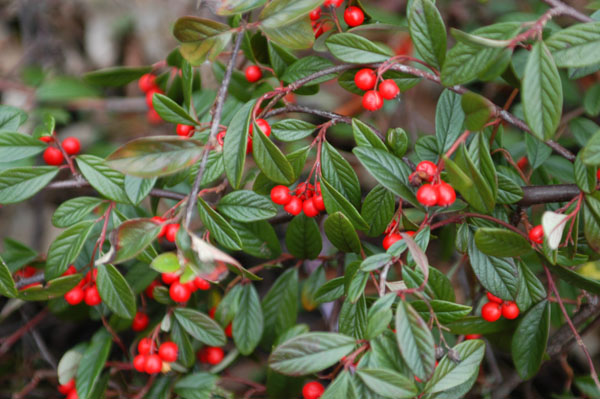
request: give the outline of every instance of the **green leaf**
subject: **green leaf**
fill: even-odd
[[[287,270],[282,274],[278,278],[264,297],[261,304],[264,317],[264,341],[270,344],[282,333],[292,327],[296,323],[298,310],[298,297],[299,293],[298,280],[298,274],[297,270],[292,268]]]
[[[593,135],[600,130],[600,126],[595,123],[589,119],[581,117],[572,119],[568,124],[568,127],[577,143],[583,148],[588,142]]]
[[[314,33],[308,20],[302,19],[291,24],[273,28],[265,26],[259,26],[268,39],[270,41],[289,49],[296,50],[308,49],[312,47],[314,43]]]
[[[359,238],[352,224],[344,214],[340,212],[329,215],[324,224],[324,230],[328,238],[333,245],[341,251],[346,252],[350,252],[361,253],[361,246]]]
[[[177,308],[173,310],[176,319],[183,329],[200,342],[210,346],[223,346],[226,342],[226,337],[222,328],[215,321],[205,314],[190,308]]]
[[[0,295],[11,298],[17,297],[18,293],[16,289],[15,283],[13,279],[10,271],[4,260],[0,256]]]
[[[275,216],[277,211],[273,203],[268,199],[249,190],[238,190],[230,193],[221,198],[217,205],[217,210],[226,216],[232,219],[243,222],[252,222],[267,219]]]
[[[224,139],[223,152],[229,155],[223,158],[226,174],[231,186],[235,189],[239,189],[241,186],[247,147],[248,129],[250,122],[251,114],[251,110],[254,105],[254,101],[250,101],[243,106],[236,112],[231,121]]]
[[[381,62],[385,61],[393,55],[391,49],[383,44],[375,43],[361,36],[351,33],[338,33],[330,36],[325,42],[326,46],[332,54],[341,61],[358,64],[363,64]]]
[[[582,153],[578,153],[573,165],[574,171],[575,180],[579,188],[586,193],[590,193],[596,190],[597,178],[597,172],[595,166],[588,166],[583,163],[582,158]]]
[[[64,353],[59,362],[57,370],[59,384],[67,384],[71,379],[75,378],[76,372],[83,353],[87,347],[87,343],[80,343],[76,345],[76,346]]]
[[[117,202],[130,203],[129,199],[124,190],[124,176],[118,171],[113,169],[101,158],[91,155],[81,155],[76,158],[78,167],[83,175],[94,189],[107,198]]]
[[[269,358],[269,363],[270,367],[279,372],[288,375],[305,375],[320,371],[331,366],[336,363],[344,356],[349,354],[355,346],[355,339],[346,335],[331,333],[314,332],[300,335],[285,342],[274,349]]]
[[[366,333],[366,338],[371,340],[387,330],[390,323],[393,317],[391,307],[394,302],[396,295],[395,293],[389,293],[380,298],[374,303],[370,307],[368,311],[368,321]]]
[[[584,96],[583,103],[584,108],[587,115],[594,116],[598,116],[600,113],[600,84],[595,84],[587,90]]]
[[[515,203],[519,201],[523,198],[523,192],[522,188],[511,179],[505,175],[499,172],[497,173],[498,185],[498,195],[497,199],[498,203],[503,204],[511,204]],[[524,136],[529,138],[529,135]]]
[[[138,204],[149,195],[156,182],[157,178],[156,177],[150,178],[144,178],[136,177],[129,175],[125,175],[124,180],[124,186],[127,196],[132,203],[137,205]]]
[[[410,169],[399,159],[393,155],[379,149],[362,147],[356,147],[352,150],[361,163],[378,182],[393,193],[414,205],[419,206],[412,189],[408,187],[408,177],[410,173]]]
[[[286,83],[291,83],[313,74],[334,66],[333,62],[327,59],[312,55],[307,56],[297,60],[286,69],[281,79]],[[312,85],[316,85],[332,79],[337,75],[333,74],[329,74],[316,78],[309,83]]]
[[[435,349],[433,337],[427,325],[414,309],[408,304],[401,300],[397,305],[395,319],[395,325],[397,342],[402,356],[413,373],[423,381],[429,379],[435,367]]]
[[[546,140],[553,137],[560,121],[563,103],[562,85],[559,74],[551,54],[542,42],[538,42],[532,47],[524,72],[522,90],[523,111],[527,122],[533,133],[541,140]]]
[[[445,61],[441,73],[441,81],[444,86],[449,87],[459,84],[464,84],[476,79],[480,75],[497,65],[504,52],[504,48],[492,47],[459,41],[446,55]],[[518,33],[521,25],[519,22],[505,22],[491,25],[480,28],[472,32],[473,35],[496,40],[510,39]]]
[[[107,158],[107,165],[122,173],[138,177],[148,178],[168,175],[189,168],[201,158],[203,151],[202,144],[198,141],[169,136],[155,136],[142,138],[131,141],[120,147]],[[78,165],[81,157],[78,157]]]
[[[580,152],[581,159],[585,165],[596,166],[600,165],[600,130],[591,137],[587,143]],[[0,178],[2,176],[0,173]]]
[[[310,311],[314,310],[318,305],[316,298],[316,293],[320,286],[324,284],[326,280],[324,267],[319,266],[315,269],[303,283],[301,293],[301,303],[305,310]]]
[[[465,115],[461,105],[461,96],[447,89],[442,92],[436,107],[435,121],[436,135],[439,147],[439,153],[446,153],[459,137],[463,130],[463,126]]]
[[[260,341],[263,333],[263,315],[260,301],[255,288],[252,284],[247,284],[242,287],[239,298],[239,308],[234,317],[232,326],[233,332],[233,338],[236,345],[241,354],[248,355],[252,353]]]
[[[422,56],[424,61],[438,69],[443,65],[446,53],[446,32],[444,23],[442,18],[434,3],[429,0],[413,0],[408,11],[408,20],[410,35],[418,52]]]
[[[228,25],[208,19],[195,17],[182,17],[176,21],[173,31],[175,37],[182,43],[179,49],[181,54],[193,67],[201,64],[208,59],[214,61],[227,45],[231,39],[232,33]]]
[[[574,286],[585,290],[595,294],[600,294],[600,281],[595,279],[589,278],[575,271],[563,266],[555,265],[551,267],[552,272],[559,276],[563,280],[568,283]]]
[[[14,132],[26,121],[28,117],[26,113],[22,110],[18,108],[12,106],[4,105],[0,105],[0,132]]]
[[[112,339],[109,333],[105,330],[101,328],[94,336],[90,344],[84,351],[79,364],[76,375],[76,388],[78,397],[83,398],[88,398],[98,381],[109,355],[112,344]]]
[[[194,125],[198,122],[191,116],[178,104],[165,95],[159,93],[155,93],[152,98],[153,109],[161,116],[161,118],[168,122],[176,124]]]
[[[532,250],[531,245],[528,240],[519,234],[504,228],[493,228],[481,227],[475,233],[475,242],[479,250],[487,255],[503,257],[514,257],[523,255]]]
[[[94,221],[82,221],[70,227],[62,232],[52,243],[48,251],[45,274],[47,279],[52,279],[58,277],[67,270],[68,266],[75,260],[81,251],[94,225]]]
[[[470,313],[472,309],[470,306],[461,305],[453,302],[441,300],[433,300],[429,301],[429,307],[425,301],[417,300],[410,303],[413,308],[417,311],[424,320],[429,321],[431,316],[430,311],[430,305],[433,310],[439,322],[443,325],[462,319]]]
[[[353,205],[340,193],[330,184],[329,184],[325,178],[321,178],[321,188],[324,202],[328,214],[332,214],[339,211],[345,215],[356,229],[365,230],[369,227]]]
[[[320,399],[359,399],[349,371],[342,369],[342,370],[325,390]]]
[[[382,150],[387,151],[387,147],[386,146],[373,130],[372,128],[363,122],[356,118],[352,118],[352,125],[353,135],[357,146],[366,147],[370,147],[377,148]]]
[[[540,166],[549,158],[552,153],[552,149],[546,145],[543,141],[532,135],[525,135],[525,139],[527,151],[527,156],[528,162],[533,170],[537,169]]]
[[[453,348],[460,358],[460,362],[455,362],[446,355],[439,363],[435,370],[433,376],[427,383],[423,391],[429,393],[443,392],[463,384],[468,381],[471,377],[479,368],[485,352],[485,343],[481,340],[469,340],[457,345]]]
[[[322,247],[322,237],[318,226],[314,219],[308,217],[303,214],[295,216],[289,224],[286,233],[285,240],[288,251],[298,259],[315,259],[321,251]]]
[[[265,4],[266,0],[224,0],[219,3],[219,7],[216,12],[219,15],[229,16],[230,15],[240,14],[251,10],[259,7]]]
[[[468,130],[475,131],[482,130],[487,122],[491,119],[495,112],[494,104],[482,96],[470,91],[468,91],[462,95],[461,106],[465,114],[465,126]]]
[[[315,301],[318,303],[322,303],[331,302],[341,297],[344,293],[344,277],[338,277],[324,283],[317,291],[315,295]]]
[[[54,78],[46,80],[37,88],[36,95],[36,100],[43,102],[69,102],[79,98],[99,97],[99,93],[96,89],[84,83],[78,78],[63,76],[59,76]]]
[[[491,323],[478,316],[468,316],[457,321],[449,323],[446,325],[453,334],[490,334],[507,331],[514,329],[515,323],[516,322],[505,319],[501,319],[495,322]]]
[[[180,270],[181,267],[177,255],[173,252],[166,252],[159,255],[152,260],[150,267],[157,271],[161,273],[172,273]]]
[[[511,348],[512,356],[519,376],[524,379],[528,379],[534,376],[539,369],[542,363],[549,335],[550,319],[550,307],[548,301],[542,301],[530,309],[520,321],[513,337]]]
[[[414,383],[405,376],[395,371],[381,368],[382,369],[374,369],[362,368],[355,371],[359,377],[371,390],[377,394],[387,398],[395,398],[399,399],[404,398],[412,398],[416,396],[418,392],[417,388]],[[430,0],[421,0],[427,2]]]
[[[380,185],[378,185],[367,194],[361,208],[361,215],[365,221],[370,227],[365,233],[371,237],[376,237],[382,234],[393,217],[395,210],[395,202],[393,194],[384,187]]]
[[[0,204],[9,204],[23,201],[33,196],[44,187],[55,177],[59,170],[57,167],[49,166],[43,167],[19,167],[5,170],[0,173]]]
[[[275,28],[287,26],[305,17],[309,12],[321,5],[322,1],[320,0],[274,0],[269,3],[262,11],[258,18],[262,27],[267,28]]]
[[[5,132],[0,135],[0,162],[12,162],[33,156],[45,150],[47,145],[39,140],[27,135],[15,132]]]
[[[338,152],[331,144],[325,142],[321,151],[321,169],[322,175],[333,187],[356,207],[360,205],[361,196],[360,185],[358,178],[352,167]]]
[[[471,266],[475,274],[481,283],[488,291],[501,298],[507,300],[512,300],[516,292],[518,285],[518,271],[511,258],[500,258],[488,256],[481,252],[472,240],[468,243],[468,253]]]
[[[98,273],[97,280],[98,290],[103,301],[115,314],[126,319],[133,319],[136,313],[136,302],[134,294],[130,286],[120,272],[111,264],[97,266]]]
[[[63,296],[66,293],[77,285],[83,277],[79,274],[72,275],[61,277],[48,281],[45,287],[39,285],[18,291],[18,298],[23,300],[32,301],[45,301]]]
[[[293,168],[285,156],[281,151],[262,131],[256,124],[254,124],[253,133],[253,156],[256,163],[262,172],[271,180],[277,183],[288,185],[293,183],[295,177]]]
[[[145,66],[143,67],[114,67],[106,68],[87,73],[83,75],[83,79],[88,83],[93,85],[117,87],[125,85],[138,79],[143,75],[150,72],[152,70],[152,66]]]
[[[182,328],[176,320],[172,320],[172,323],[170,333],[171,338],[178,346],[178,357],[177,361],[187,367],[191,367],[196,361],[196,358],[192,344],[192,339]]]
[[[515,299],[520,311],[523,312],[528,309],[530,305],[538,302],[547,297],[546,292],[544,287],[541,282],[527,265],[521,261],[517,263],[519,270],[519,284],[518,293]]]
[[[249,223],[243,223],[232,220],[231,225],[238,235],[241,241],[242,250],[247,253],[258,258],[271,259],[277,258],[281,253],[281,246],[278,238],[272,225],[266,221],[260,221]]]
[[[134,258],[138,255],[149,245],[156,239],[161,229],[161,225],[149,219],[133,219],[123,222],[111,235],[110,240],[116,253],[110,257],[109,262],[118,263]]]
[[[218,376],[214,374],[206,372],[198,372],[186,375],[175,383],[173,391],[178,395],[186,399],[210,399],[214,397],[211,393],[214,389],[218,380]]]
[[[367,322],[367,312],[366,301],[364,295],[360,295],[355,303],[352,303],[349,298],[344,301],[339,315],[338,326],[339,332],[353,337],[357,339],[364,339]],[[362,284],[368,277],[367,273],[360,272],[360,278],[355,280],[356,281]],[[358,293],[358,289],[354,292]]]
[[[217,212],[207,203],[202,198],[198,198],[198,213],[204,225],[210,232],[213,237],[222,245],[231,250],[240,250],[242,247],[242,243],[240,238],[235,229]]]
[[[559,30],[545,42],[551,52],[557,66],[562,67],[583,67],[600,63],[600,22],[591,22],[573,25],[565,29]]]
[[[302,139],[310,135],[315,131],[316,127],[314,124],[305,121],[294,119],[285,119],[274,123],[271,127],[273,136],[279,140],[287,142],[291,142]]]

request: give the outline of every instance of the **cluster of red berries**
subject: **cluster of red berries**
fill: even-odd
[[[269,137],[271,133],[271,128],[268,122],[261,118],[256,119],[256,123],[261,130],[265,135],[265,136]],[[250,154],[253,150],[253,124],[250,124],[249,129],[249,133],[247,143],[247,147],[246,154]],[[226,130],[225,130],[218,133],[216,137],[218,143],[223,147]]]
[[[73,288],[64,295],[66,302],[73,306],[78,304],[84,301],[86,305],[91,306],[99,305],[102,301],[96,283],[97,273],[97,269],[94,268],[93,271],[88,272],[84,278]],[[63,274],[65,276],[76,274],[77,272],[76,268],[71,264]]]
[[[374,70],[367,68],[363,68],[356,73],[354,77],[354,82],[359,89],[366,91],[364,95],[363,94],[362,104],[364,108],[370,111],[374,111],[380,109],[383,105],[384,99],[389,100],[394,99],[399,94],[400,90],[394,80],[390,79],[383,80],[379,85],[378,90],[376,90],[377,79],[377,75]]]
[[[509,320],[516,319],[519,315],[520,311],[516,303],[512,301],[504,301],[500,298],[499,298],[488,292],[487,296],[489,300],[481,309],[481,314],[483,319],[489,322],[494,322],[498,320],[502,316]]]
[[[72,379],[70,381],[65,384],[60,385],[58,386],[58,390],[61,394],[66,395],[66,399],[78,399],[78,395],[76,389],[75,381],[76,380]]]
[[[324,201],[321,192],[320,182],[317,182],[316,189],[311,183],[303,182],[298,185],[292,194],[289,188],[282,185],[278,185],[272,188],[270,195],[271,200],[276,204],[280,205],[284,205],[284,210],[293,215],[298,215],[303,211],[306,216],[311,218],[316,216],[325,209]]]
[[[150,374],[155,374],[159,372],[164,368],[168,370],[168,365],[164,365],[163,362],[168,364],[177,360],[178,354],[178,347],[176,343],[168,341],[161,344],[158,348],[158,353],[155,353],[156,346],[153,340],[149,338],[142,338],[139,342],[137,347],[139,354],[134,357],[133,362],[134,368],[139,372],[144,372]]]
[[[544,233],[542,225],[537,225],[530,230],[528,234],[530,240],[535,243],[537,244],[541,244],[543,243]]]
[[[402,240],[404,238],[397,231],[398,226],[398,222],[394,220],[386,229],[384,233],[386,235],[382,243],[382,247],[387,251],[392,245],[398,241]],[[412,237],[415,235],[416,231],[405,231],[404,233]]]
[[[320,383],[316,381],[310,381],[303,386],[302,393],[304,399],[318,399],[321,397],[325,390],[324,386]]]
[[[61,165],[64,161],[64,157],[62,151],[56,147],[48,146],[43,153],[43,158],[47,165],[57,166]],[[74,155],[78,154],[81,148],[80,142],[77,138],[69,137],[65,139],[61,144],[66,154],[70,155]],[[46,143],[50,143],[54,140],[52,136],[46,135],[41,137],[38,139]]]
[[[433,162],[427,161],[422,161],[417,165],[416,170],[409,177],[411,184],[419,184],[424,181],[429,182],[424,184],[418,189],[416,197],[419,203],[425,206],[448,206],[453,204],[456,199],[456,193],[452,186],[440,179],[438,183],[432,184],[431,183],[438,174],[437,166]]]
[[[213,365],[217,365],[223,360],[224,356],[224,352],[222,348],[216,347],[207,346],[202,348],[198,351],[196,355],[198,360],[202,363]]]
[[[147,117],[150,122],[154,124],[160,123],[162,120],[159,114],[155,110],[153,106],[153,95],[156,93],[164,94],[164,92],[160,89],[156,83],[156,75],[148,73],[140,77],[138,82],[138,86],[145,94],[146,102],[148,109]]]
[[[150,219],[158,224],[163,225],[159,233],[158,238],[165,237],[165,239],[171,242],[175,242],[176,236],[178,231],[180,227],[180,224],[176,223],[164,224],[166,220],[163,217],[155,216]]]
[[[169,291],[170,298],[174,301],[180,303],[186,303],[190,298],[192,293],[198,290],[206,290],[210,289],[210,283],[200,277],[196,277],[195,279],[185,283],[180,283],[180,273],[176,272],[172,273],[162,273],[161,278],[164,283],[170,286]]]

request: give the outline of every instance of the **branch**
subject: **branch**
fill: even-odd
[[[580,194],[580,190],[578,186],[574,184],[557,184],[559,185],[543,186],[527,186],[521,187],[523,191],[523,198],[516,204],[520,206],[525,207],[537,204],[560,202],[567,202]]]
[[[92,187],[86,180],[82,179],[74,179],[72,180],[66,180],[53,182],[46,186],[47,189],[60,189],[77,188],[81,188]],[[150,191],[150,195],[156,197],[166,198],[176,200],[181,200],[187,197],[183,194],[173,191],[155,188]]]
[[[203,151],[203,155],[200,164],[193,186],[188,198],[185,211],[184,226],[187,230],[189,226],[199,190],[203,174],[206,167],[210,150],[211,144],[216,136],[219,129],[223,106],[227,95],[227,91],[244,34],[242,30],[237,35],[231,57],[227,66],[223,80],[217,96],[209,137]]]
[[[565,4],[559,0],[542,0],[553,8],[558,10],[558,14],[565,15],[569,16],[581,22],[593,22],[593,19],[588,16]]]

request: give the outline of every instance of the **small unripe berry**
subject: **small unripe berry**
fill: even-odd
[[[175,282],[170,286],[169,293],[172,300],[179,303],[183,303],[187,302],[190,298],[191,292],[187,286],[178,282]]]
[[[147,356],[143,354],[139,354],[134,357],[133,362],[134,369],[139,372],[145,372],[147,360]]]
[[[157,87],[155,82],[156,78],[153,74],[148,73],[143,75],[139,78],[138,84],[139,88],[144,92],[148,92],[150,90]]]
[[[502,304],[503,300],[501,298],[497,297],[491,293],[489,292],[487,292],[487,297],[489,301],[494,302],[500,304]]]
[[[250,65],[252,66],[248,66],[245,70],[245,76],[247,81],[252,83],[257,81],[261,79],[262,77],[262,72],[261,70],[258,66],[254,65]]]
[[[145,367],[145,372],[149,374],[155,374],[161,371],[162,367],[162,361],[160,357],[156,354],[150,354],[152,355],[147,355]]]
[[[312,381],[305,384],[302,390],[303,398],[306,399],[317,399],[321,397],[325,390],[325,389],[323,385],[316,381]]]
[[[375,85],[377,79],[376,74],[373,70],[368,68],[365,68],[360,70],[356,73],[354,77],[354,81],[357,87],[362,90],[371,90]]]
[[[481,310],[481,314],[483,319],[489,322],[495,322],[501,317],[502,313],[501,308],[499,304],[494,302],[488,302],[483,306]]]
[[[379,92],[374,90],[369,90],[363,95],[362,104],[365,109],[370,111],[374,111],[380,109],[383,105],[383,98]]]
[[[397,97],[400,92],[400,90],[397,85],[395,81],[391,79],[385,79],[379,86],[379,91],[383,98],[387,100],[391,100]]]
[[[303,203],[301,199],[297,197],[293,196],[288,203],[284,206],[284,210],[289,213],[293,215],[299,215],[303,208]]]
[[[176,223],[174,224],[170,224],[166,225],[165,230],[165,239],[171,242],[175,242],[176,236],[178,231],[180,227],[180,224]]]
[[[75,155],[79,153],[81,147],[80,142],[77,138],[73,137],[67,137],[62,143],[63,148],[67,154],[71,155]]]
[[[275,204],[285,205],[291,201],[292,197],[289,191],[289,188],[283,185],[277,185],[271,189],[270,195],[271,199]]]
[[[452,186],[447,183],[442,181],[435,186],[437,193],[438,198],[437,203],[438,206],[447,206],[451,205],[455,202],[456,198],[456,193]]]
[[[176,129],[176,133],[178,136],[187,137],[195,130],[194,126],[181,124],[177,124]]]
[[[173,342],[163,342],[159,348],[158,353],[161,359],[166,362],[173,362],[177,360],[178,350],[178,345]]]
[[[425,184],[419,188],[417,192],[416,199],[417,197],[418,202],[425,206],[433,206],[437,204],[438,198],[437,190],[430,184]]]
[[[386,250],[386,251],[396,242],[403,239],[403,238],[400,234],[396,233],[394,233],[387,235],[384,239],[382,245],[384,250]]]
[[[544,233],[542,225],[538,225],[534,227],[529,231],[529,239],[533,242],[537,244],[541,244],[543,243]]]
[[[430,182],[432,181],[434,177],[437,173],[437,167],[435,163],[425,160],[427,161],[421,161],[416,167],[416,171],[422,173],[426,176],[426,180]]]
[[[512,301],[507,301],[502,304],[502,314],[505,318],[510,320],[515,319],[519,316],[520,311],[516,303]]]
[[[49,165],[54,166],[58,166],[62,164],[64,160],[64,157],[62,153],[59,149],[53,147],[49,147],[44,150],[43,157],[44,161]]]
[[[313,10],[309,13],[309,17],[311,21],[315,21],[319,19],[321,16],[321,8],[319,7]]]
[[[365,17],[363,11],[358,7],[354,6],[350,6],[345,10],[344,15],[344,20],[348,26],[353,27],[361,25],[364,21]]]
[[[138,311],[134,317],[132,323],[132,330],[138,332],[143,330],[147,327],[149,323],[149,319],[147,315],[147,314]]]
[[[85,295],[84,299],[85,303],[89,306],[94,306],[99,305],[102,301],[100,296],[96,285],[93,285],[85,290]]]

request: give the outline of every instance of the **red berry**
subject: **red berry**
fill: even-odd
[[[166,273],[162,273],[161,278],[164,283],[169,285],[175,282],[178,282],[179,280],[179,273],[175,272],[170,273],[168,272]]]
[[[501,308],[499,304],[494,302],[488,302],[483,306],[481,310],[481,314],[483,319],[489,322],[495,322],[500,318],[502,313]]]
[[[208,312],[210,318],[214,319],[215,317],[216,312],[217,308],[218,307],[214,306],[209,310],[209,314]]]
[[[133,319],[132,326],[132,330],[138,332],[143,330],[148,326],[149,320],[148,316],[144,313],[138,311],[134,317]]]
[[[196,277],[193,282],[196,288],[200,290],[209,290],[211,286],[210,284],[211,283],[204,279],[203,279],[200,277]]]
[[[164,224],[165,220],[164,218],[157,216],[155,216],[150,219],[150,220],[158,224]],[[166,231],[166,225],[163,225],[158,235],[158,237],[163,237]]]
[[[285,205],[289,203],[292,198],[289,191],[289,188],[283,185],[277,185],[271,189],[270,197],[273,202],[280,205]]]
[[[377,79],[376,74],[373,70],[368,68],[365,68],[360,70],[356,73],[354,77],[354,81],[357,87],[362,90],[371,90],[375,85]]]
[[[259,118],[260,119],[256,119],[256,123],[261,130],[265,135],[266,136],[270,136],[271,132],[271,128],[269,124],[265,119]],[[253,125],[252,123],[249,127],[249,135],[252,136],[253,130]]]
[[[527,157],[523,156],[517,161],[517,165],[519,169],[524,170],[528,164],[528,160]]]
[[[65,384],[59,385],[58,387],[58,391],[62,394],[66,395],[71,391],[75,389],[75,381],[76,380],[72,379],[70,381]]]
[[[134,369],[139,372],[145,372],[147,360],[147,356],[143,354],[139,354],[134,357],[133,362]]]
[[[319,19],[321,16],[321,8],[319,7],[310,12],[309,15],[311,21],[315,21]]]
[[[262,77],[262,72],[261,70],[258,66],[254,65],[250,65],[252,66],[248,66],[245,70],[245,76],[247,81],[252,83],[257,81],[261,79]]]
[[[400,91],[395,81],[391,79],[385,79],[379,86],[379,91],[383,98],[387,100],[391,100],[397,97]]]
[[[489,292],[487,292],[487,297],[489,301],[494,302],[500,304],[504,303],[503,302],[503,300],[501,298],[497,297],[491,293]]]
[[[39,140],[45,143],[50,143],[52,140],[52,136],[48,135],[44,135],[44,136],[39,137]]]
[[[143,92],[147,92],[152,89],[157,87],[156,86],[155,79],[156,79],[155,75],[148,73],[141,76],[138,82],[139,89],[143,91]]]
[[[89,306],[94,306],[99,305],[102,301],[100,296],[96,285],[93,285],[85,290],[85,295],[84,299],[85,303]]]
[[[178,124],[177,123],[176,129],[176,133],[178,136],[187,137],[194,131],[195,127],[190,125]]]
[[[600,180],[600,169],[598,169],[597,172],[597,179]]]
[[[159,348],[158,353],[161,359],[166,362],[173,362],[177,360],[178,352],[178,347],[176,343],[172,342],[163,342]]]
[[[403,238],[400,234],[396,233],[394,233],[387,235],[384,239],[382,245],[384,249],[386,251],[396,242],[403,239]]]
[[[340,6],[343,2],[343,0],[326,0],[323,5],[327,7],[330,6],[336,7],[336,8]]]
[[[77,272],[77,270],[74,265],[70,265],[67,269],[62,275],[62,276],[66,276],[76,274]]]
[[[502,314],[505,318],[510,320],[515,319],[519,316],[520,311],[516,303],[512,301],[507,301],[502,304]]]
[[[438,198],[437,203],[438,206],[448,206],[454,203],[456,199],[456,193],[452,186],[442,181],[438,184],[435,187],[437,191]]]
[[[311,218],[317,216],[320,212],[317,210],[311,197],[303,201],[303,209],[304,213],[306,216]]]
[[[303,208],[303,203],[301,199],[295,196],[292,196],[292,197],[288,203],[284,206],[284,210],[289,213],[293,215],[299,215]]]
[[[221,347],[207,347],[205,348],[204,349],[204,356],[205,362],[212,365],[216,365],[220,363],[224,357],[224,353]]]
[[[529,239],[533,242],[538,244],[542,244],[543,242],[544,233],[542,225],[538,225],[534,227],[529,231]]]
[[[362,10],[358,7],[354,6],[350,6],[345,10],[344,15],[344,20],[348,26],[353,27],[361,25],[364,21],[365,16]]]
[[[324,203],[324,201],[322,195],[319,194],[312,197],[312,200],[316,209],[320,212],[324,211],[326,209]]]
[[[71,137],[69,137],[64,140],[63,140],[62,144],[63,148],[67,154],[71,155],[75,155],[79,153],[81,147],[80,142],[77,138]]]
[[[230,325],[229,323],[225,329],[225,332],[226,336],[231,338],[232,336],[232,325],[230,322]]]
[[[68,304],[73,306],[78,304],[82,302],[85,296],[84,292],[80,286],[76,286],[65,294],[64,297]]]
[[[436,188],[430,184],[424,184],[418,189],[416,197],[419,203],[425,206],[433,206],[437,204],[438,198],[438,194]]]
[[[227,131],[222,131],[218,133],[216,137],[217,142],[222,146],[224,145],[224,139],[226,132]]]
[[[172,224],[167,224],[165,228],[165,239],[171,242],[175,242],[176,236],[178,231],[180,227],[180,224],[176,223]]]
[[[430,161],[421,161],[416,167],[416,172],[421,172],[426,175],[427,179],[427,181],[431,182],[436,174],[437,174],[437,168],[436,164]]]
[[[324,386],[318,382],[314,381],[312,381],[305,384],[302,390],[302,392],[304,399],[317,399],[321,397],[325,390]]]
[[[145,372],[149,374],[155,374],[161,371],[162,367],[162,361],[160,357],[156,354],[147,355],[145,367]]]
[[[481,334],[468,334],[464,336],[466,340],[480,339],[482,336]]]
[[[145,97],[146,103],[149,109],[154,109],[153,104],[153,98],[154,94],[158,93],[159,94],[163,94],[162,90],[161,90],[157,88],[153,88],[146,92],[146,96]]]
[[[183,303],[187,302],[190,298],[191,292],[187,286],[178,282],[175,282],[170,286],[169,293],[172,300],[179,303]]]
[[[56,166],[58,166],[62,164],[64,160],[64,157],[62,153],[59,149],[53,147],[50,147],[46,148],[43,154],[43,158],[45,162],[49,165]]]
[[[67,396],[66,399],[79,399],[76,389],[74,389],[70,391]]]
[[[153,109],[149,109],[147,113],[147,119],[151,124],[156,125],[161,123],[162,121],[162,119],[158,113]]]
[[[149,338],[142,338],[139,342],[137,348],[139,353],[143,355],[150,354],[152,351],[154,345],[153,341]]]
[[[362,104],[365,109],[370,111],[374,111],[380,109],[383,105],[383,98],[379,92],[374,90],[369,90],[363,95]]]
[[[153,281],[146,287],[145,291],[146,297],[147,295],[150,299],[154,299],[154,288],[162,285],[157,281]]]

